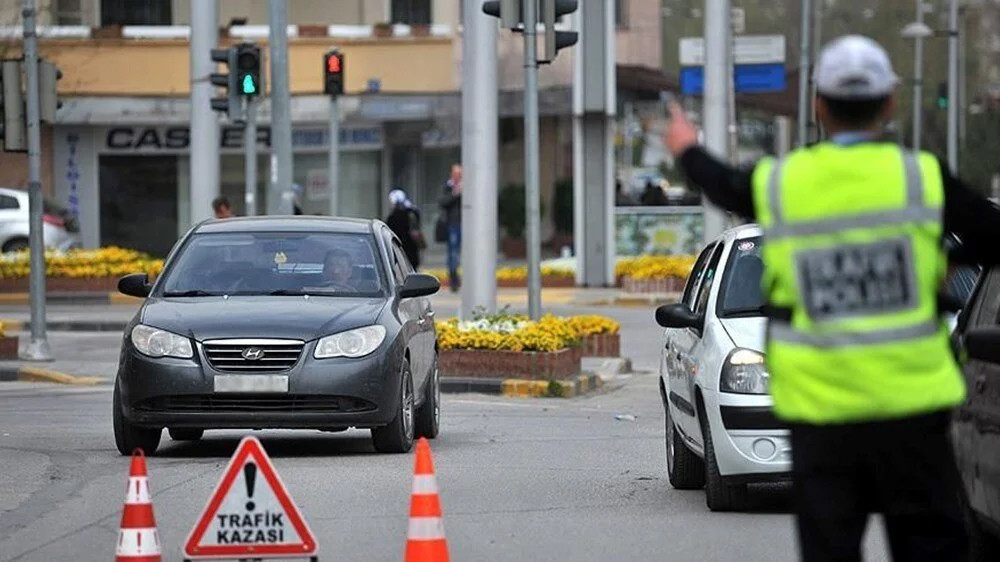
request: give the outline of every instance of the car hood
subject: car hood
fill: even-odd
[[[732,339],[736,347],[740,347],[757,351],[763,353],[764,349],[766,324],[766,319],[762,317],[752,317],[750,318],[732,318],[720,319],[721,324]]]
[[[375,323],[387,301],[383,298],[302,297],[288,296],[224,297],[149,298],[141,311],[141,323],[190,337],[198,341],[210,339],[259,337],[300,339],[308,341],[334,333]]]

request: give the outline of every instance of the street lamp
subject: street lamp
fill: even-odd
[[[917,21],[907,24],[900,33],[904,39],[914,39],[914,75],[913,86],[914,90],[913,109],[913,150],[919,150],[921,145],[922,123],[922,93],[923,71],[923,40],[934,35],[933,30],[923,22],[923,1],[918,0]]]

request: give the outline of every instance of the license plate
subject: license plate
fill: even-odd
[[[221,376],[216,375],[214,379],[214,391],[218,393],[288,393],[288,375],[243,375]]]
[[[917,292],[910,240],[905,237],[868,244],[847,245],[799,252],[796,257],[801,292],[811,317],[817,321],[848,316],[883,314],[911,309],[917,305]]]

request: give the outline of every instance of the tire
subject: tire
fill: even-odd
[[[414,440],[414,394],[412,377],[408,360],[404,359],[401,368],[401,384],[400,401],[396,408],[396,415],[388,425],[372,429],[371,433],[374,446],[377,452],[393,454],[406,453],[411,450]]]
[[[29,242],[27,238],[16,238],[9,240],[3,245],[2,250],[3,253],[14,252],[24,250],[29,248]]]
[[[688,447],[679,431],[675,427],[670,416],[669,406],[665,404],[665,443],[668,478],[673,488],[681,490],[688,490],[699,489],[705,486],[705,468],[704,461],[699,457]]]
[[[169,428],[168,431],[170,438],[175,441],[196,441],[201,439],[204,434],[204,430],[200,429]]]
[[[428,439],[434,439],[439,434],[440,422],[440,378],[437,357],[435,357],[432,367],[430,376],[425,387],[423,404],[417,411],[415,417],[415,432],[417,437],[424,437]]]
[[[129,456],[137,449],[141,449],[146,456],[153,456],[158,448],[161,438],[162,428],[153,429],[136,426],[126,419],[122,410],[121,396],[116,383],[113,395],[113,423],[114,435],[117,448],[121,455]]]
[[[746,505],[747,495],[747,488],[746,484],[729,485],[724,482],[720,472],[715,453],[714,446],[709,425],[704,415],[704,408],[699,408],[702,415],[701,425],[704,438],[706,503],[711,511],[724,512],[742,509]]]

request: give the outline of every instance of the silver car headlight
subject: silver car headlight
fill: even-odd
[[[382,325],[373,325],[343,332],[324,337],[319,340],[314,351],[314,358],[321,359],[339,357],[358,358],[371,354],[381,345],[385,338],[386,330]]]
[[[193,357],[193,348],[188,338],[160,329],[140,324],[134,327],[131,333],[131,340],[134,347],[141,353],[150,357],[174,357],[186,359]]]
[[[769,394],[769,374],[766,368],[764,355],[753,350],[737,348],[730,353],[723,368],[720,384],[720,391],[725,392],[744,394]]]

